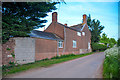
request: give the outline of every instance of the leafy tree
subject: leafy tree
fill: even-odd
[[[120,37],[117,42],[117,45],[120,46]]]
[[[2,39],[3,43],[7,41],[7,39],[8,41],[10,37],[25,37],[29,35],[27,34],[31,32],[30,31],[36,28],[43,27],[45,26],[41,23],[46,23],[47,21],[48,20],[44,20],[40,19],[43,18],[47,16],[47,13],[53,11],[51,10],[56,10],[56,9],[55,5],[59,2],[52,2],[54,3],[48,2],[3,2],[2,5],[2,18],[3,16],[2,21]]]
[[[109,44],[109,47],[112,47],[117,43],[115,39],[113,38],[108,38],[106,34],[104,33],[103,32],[101,39],[100,37],[100,42],[105,44],[105,45]]]
[[[95,42],[93,43],[101,41],[100,40],[100,33],[101,35],[103,28],[104,30],[104,26],[100,25],[100,21],[98,19],[97,22],[94,18],[92,21],[90,14],[87,19],[87,23],[89,28],[91,32],[91,42]]]
[[[105,44],[106,46],[109,42],[109,39],[105,33],[103,33],[101,39],[100,37],[100,42]]]
[[[110,38],[109,40],[109,44],[110,48],[114,46],[117,42],[114,38]]]

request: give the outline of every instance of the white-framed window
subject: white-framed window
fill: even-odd
[[[88,49],[90,49],[90,42],[88,42]]]
[[[64,42],[60,41],[58,43],[59,48],[63,48],[63,43]]]
[[[75,40],[73,40],[73,48],[76,48],[77,46],[77,44]]]
[[[85,36],[85,32],[82,32],[82,35]]]
[[[77,32],[77,35],[80,36],[81,36],[81,32]]]

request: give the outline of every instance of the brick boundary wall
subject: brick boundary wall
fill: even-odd
[[[45,39],[35,38],[35,60],[38,61],[36,60],[41,60],[47,58],[49,59],[57,55],[57,41],[53,40],[49,40]]]
[[[13,38],[9,39],[9,41],[4,44],[2,44],[2,65],[8,65],[10,61],[12,62],[16,62],[17,59],[21,59],[20,60],[21,62],[22,58],[25,59],[25,58],[28,59],[24,56],[29,56],[31,57],[33,55],[36,55],[32,57],[34,57],[34,60],[25,62],[25,61],[23,62],[23,61],[18,64],[22,64],[23,63],[23,64],[33,62],[36,60],[36,61],[41,60],[47,58],[49,59],[55,56],[57,56],[57,41],[53,40],[49,40],[37,38],[21,37],[23,38],[18,37],[17,38]],[[75,50],[72,51],[67,51],[63,52],[63,49],[60,50],[59,48],[59,55],[75,54],[81,54],[80,51],[80,50],[73,49]],[[83,53],[92,52],[89,50],[83,49],[83,51],[82,49]],[[14,54],[18,56],[17,58],[15,57],[15,58],[10,54]],[[33,49],[34,47],[35,45],[35,49]],[[27,47],[25,46],[26,44],[27,46]],[[15,53],[16,51],[17,53],[17,54]],[[19,43],[18,41],[19,39]],[[29,55],[28,53],[29,51]],[[21,56],[20,54],[21,52]],[[30,55],[31,53],[32,55]],[[17,46],[19,47],[16,47]],[[29,46],[31,47],[28,47]],[[27,51],[24,51],[25,50]],[[30,51],[31,50],[33,51]]]
[[[2,44],[2,65],[8,65],[10,61],[13,62],[15,62],[15,58],[10,54],[14,54],[14,51],[15,41],[12,37],[10,40],[9,38],[9,41],[4,44]]]

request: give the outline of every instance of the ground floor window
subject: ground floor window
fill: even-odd
[[[63,48],[63,41],[59,41],[58,44],[59,48]]]
[[[73,40],[73,48],[76,48],[77,46],[76,42],[77,41]]]
[[[88,42],[88,49],[90,49],[90,42]]]

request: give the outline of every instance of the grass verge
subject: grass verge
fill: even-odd
[[[116,47],[109,49],[105,51],[105,58],[103,66],[103,77],[106,78],[120,78],[119,70],[120,71],[119,65],[120,63],[118,59],[119,58],[118,55],[118,48]],[[120,47],[119,48],[120,50]]]
[[[2,67],[0,67],[0,80],[2,77]]]
[[[53,65],[51,64],[55,64],[67,61],[78,58],[92,54],[94,53],[92,52],[89,53],[77,55],[72,54],[66,55],[57,56],[50,59],[47,58],[39,61],[37,61],[33,63],[31,63],[20,65],[14,66],[16,65],[4,66],[1,68],[3,69],[2,73],[4,77],[9,74],[11,74],[24,71],[35,68],[42,67],[47,67]]]

